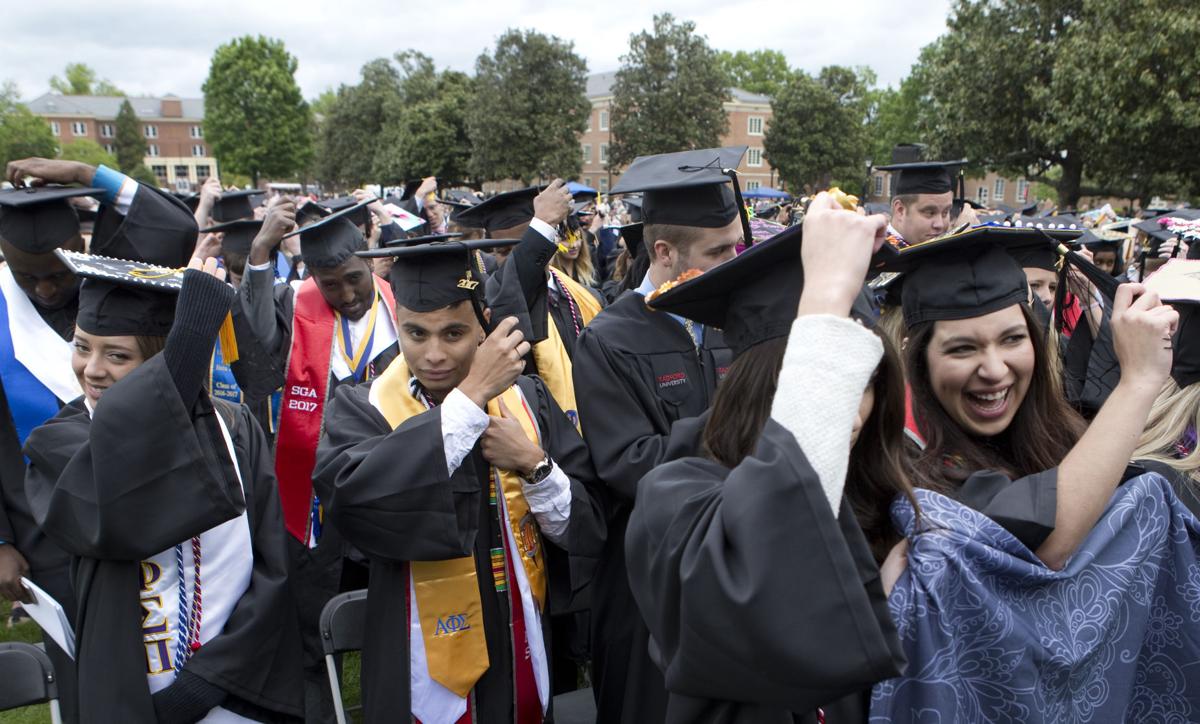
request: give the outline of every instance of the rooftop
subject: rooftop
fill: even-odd
[[[612,87],[616,79],[616,71],[608,71],[589,75],[587,79],[585,95],[590,99],[609,97],[612,93]],[[734,102],[769,105],[771,101],[769,96],[754,93],[738,88],[728,88]]]
[[[46,93],[26,103],[31,112],[38,115],[74,115],[106,119],[115,119],[125,97],[113,96],[83,96]],[[164,118],[162,111],[162,101],[180,101],[182,108],[182,119],[204,119],[204,98],[181,98],[171,95],[162,97],[128,97],[138,118],[143,119],[153,119]]]

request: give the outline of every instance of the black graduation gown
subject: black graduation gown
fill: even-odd
[[[815,708],[824,707],[828,724],[867,720],[866,693],[875,682],[900,674],[904,661],[874,559],[847,501],[843,500],[836,520],[816,476],[792,434],[773,420],[767,424],[754,453],[732,470],[702,457],[677,460],[658,467],[641,481],[625,539],[631,588],[652,634],[654,656],[662,666],[669,691],[667,722],[707,723],[816,721]]]
[[[394,430],[368,400],[369,385],[339,388],[329,407],[314,476],[319,494],[330,501],[329,516],[349,541],[370,557],[371,567],[367,612],[368,636],[364,647],[362,672],[364,709],[367,722],[408,721],[411,709],[406,595],[409,561],[445,559],[475,555],[490,666],[475,687],[476,723],[512,722],[512,659],[507,594],[496,593],[492,580],[490,549],[500,543],[499,523],[489,509],[487,467],[477,444],[453,475],[447,475],[441,427],[441,410],[437,407],[410,419]],[[571,480],[572,504],[564,548],[593,556],[597,551],[587,549],[603,538],[603,515],[586,446],[539,379],[522,376],[518,382],[535,415],[552,458]],[[562,550],[546,539],[551,591],[549,607],[554,604],[554,557],[562,558]],[[547,615],[542,616],[547,651],[552,650]]]
[[[697,453],[704,421],[698,417],[709,407],[716,385],[733,359],[718,330],[706,328],[703,345],[698,350],[682,325],[667,314],[650,311],[637,291],[628,291],[596,317],[579,338],[573,367],[575,388],[588,446],[598,476],[606,485],[609,527],[605,550],[596,569],[592,586],[592,637],[593,671],[600,722],[662,722],[666,709],[666,692],[661,672],[648,656],[648,633],[629,590],[624,553],[625,530],[640,479],[658,464]]]
[[[202,395],[192,410],[186,410],[160,354],[107,390],[92,419],[81,398],[64,407],[56,417],[32,433],[24,449],[30,461],[26,484],[34,517],[52,539],[72,554],[78,609],[76,622],[80,707],[85,721],[155,722],[155,714],[148,687],[139,600],[139,562],[248,511],[254,558],[250,585],[235,606],[221,634],[198,650],[184,668],[227,693],[223,707],[248,716],[284,718],[301,716],[300,650],[288,587],[286,540],[269,451],[264,435],[244,406],[234,407]],[[222,414],[231,434],[246,494],[226,456],[215,415]]]

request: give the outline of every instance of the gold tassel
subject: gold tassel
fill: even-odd
[[[239,355],[238,348],[233,326],[232,314],[228,312],[220,328],[218,339],[222,352],[222,356],[225,363],[231,365],[239,360]]]

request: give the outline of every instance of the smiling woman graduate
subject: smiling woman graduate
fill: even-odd
[[[926,445],[918,456],[916,485],[948,494],[1001,524],[1052,568],[1061,568],[1096,523],[1121,479],[1153,403],[1171,368],[1170,338],[1179,315],[1140,285],[1121,285],[1116,296],[1112,317],[1116,353],[1121,369],[1120,381],[1088,429],[1051,383],[1054,371],[1044,345],[1043,327],[1030,310],[1031,293],[1016,254],[1029,247],[1050,246],[1079,233],[996,227],[979,228],[904,249],[889,263],[888,270],[909,272],[902,290],[902,310],[907,329],[906,360],[915,417]]]
[[[287,583],[286,540],[266,438],[246,407],[212,399],[202,386],[211,351],[234,297],[211,260],[202,272],[198,259],[183,273],[139,263],[63,253],[74,271],[83,277],[71,365],[85,393],[31,434],[23,450],[29,460],[26,487],[34,517],[50,538],[73,557],[77,600],[76,637],[80,706],[84,721],[160,722],[288,720],[300,716],[299,643]]]

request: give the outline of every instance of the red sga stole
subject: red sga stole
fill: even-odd
[[[288,356],[275,452],[275,468],[286,529],[298,540],[307,544],[311,534],[311,516],[313,505],[312,476],[317,445],[323,428],[323,413],[329,390],[330,371],[336,324],[335,312],[325,301],[313,277],[303,280],[294,297],[291,344]],[[373,275],[375,287],[381,295],[391,319],[395,320],[395,303],[389,283]]]

